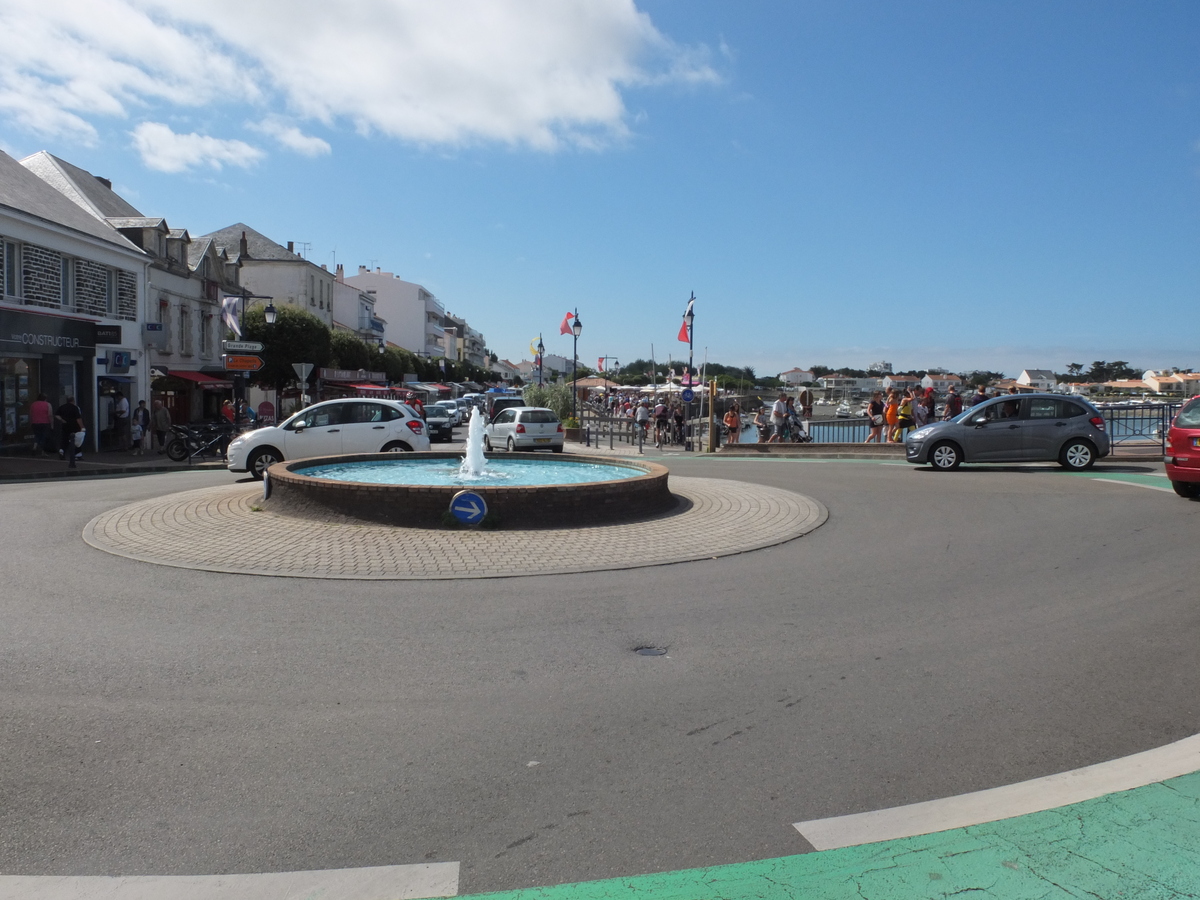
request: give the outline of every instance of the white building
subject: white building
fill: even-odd
[[[798,368],[793,368],[784,372],[780,373],[779,377],[786,385],[795,386],[815,382],[816,378],[811,370],[805,370]]]
[[[343,267],[340,263],[336,268],[333,292],[333,328],[354,333],[368,343],[377,344],[386,342],[386,320],[378,316],[375,311],[376,300],[375,295],[352,285],[345,284]]]
[[[1037,391],[1050,391],[1055,389],[1057,385],[1057,378],[1051,370],[1036,370],[1024,369],[1016,379],[1017,384],[1024,386]]]
[[[901,376],[892,374],[888,374],[882,380],[882,387],[886,389],[890,388],[894,390],[901,391],[921,385],[921,380],[908,376]]]
[[[261,298],[247,300],[247,309],[256,304],[290,305],[307,311],[329,327],[333,324],[333,295],[334,275],[323,266],[319,266],[294,253],[294,243],[289,241],[286,248],[243,223],[238,223],[203,236],[197,240],[211,239],[218,250],[223,250],[229,261],[240,266],[240,282],[245,291]]]
[[[140,330],[145,304],[148,257],[124,236],[8,155],[0,151],[0,445],[9,448],[30,447],[33,435],[28,406],[43,393],[54,407],[73,395],[84,414],[90,448],[98,450],[102,422],[97,397],[106,384],[120,384],[133,403],[148,396],[148,380]],[[94,178],[97,190],[105,184]]]
[[[957,375],[941,371],[929,370],[921,380],[920,385],[926,389],[932,388],[938,393],[944,393],[953,385],[957,391],[962,389],[962,379]]]
[[[405,281],[390,272],[359,266],[358,274],[344,278],[345,283],[374,296],[376,312],[387,322],[387,341],[422,356],[443,357],[447,355],[446,335],[442,324],[446,314],[442,303],[423,286]]]

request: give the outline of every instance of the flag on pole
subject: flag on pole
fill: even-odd
[[[598,371],[604,372],[604,358],[602,357],[598,359]]]
[[[238,302],[241,298],[236,295],[225,295],[222,299],[221,305],[222,313],[222,319],[225,324],[235,335],[239,339],[243,336],[237,316],[237,306]]]
[[[678,340],[685,343],[690,343],[690,336],[688,326],[688,315],[692,312],[695,299],[693,295],[689,300],[683,316],[683,321],[678,336]]]
[[[560,334],[570,334],[572,330],[570,320],[574,318],[574,314],[570,312],[567,312],[560,326]]]

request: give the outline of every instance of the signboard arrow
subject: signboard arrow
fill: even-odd
[[[237,341],[222,341],[222,348],[225,352],[240,353],[256,353],[260,352],[264,349],[264,345],[259,342]]]
[[[477,524],[487,515],[487,505],[482,496],[472,491],[460,491],[451,499],[450,512],[458,521],[470,525]]]
[[[247,356],[227,355],[223,357],[224,367],[227,371],[237,371],[252,372],[260,370],[263,366],[263,362],[261,358],[256,356]]]

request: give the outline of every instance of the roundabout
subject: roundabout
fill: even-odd
[[[671,483],[677,502],[668,512],[625,523],[529,530],[461,531],[395,527],[358,522],[322,508],[316,516],[292,517],[261,508],[262,488],[236,485],[170,495],[112,510],[93,519],[84,530],[84,540],[96,549],[148,563],[216,572],[306,578],[386,580],[470,579],[593,572],[711,559],[752,551],[796,539],[819,527],[828,516],[823,506],[803,495],[718,479],[674,478]]]
[[[888,844],[811,853],[831,844],[813,824],[1045,778],[1176,744],[1200,731],[1200,676],[1193,657],[1200,626],[1189,569],[1200,507],[1163,491],[1154,467],[1082,477],[1036,467],[939,473],[866,461],[669,459],[672,489],[686,495],[692,481],[727,499],[710,521],[685,520],[701,506],[615,529],[643,528],[619,547],[564,533],[558,555],[538,549],[547,532],[430,532],[450,538],[513,540],[453,553],[451,577],[343,577],[276,514],[252,509],[262,489],[219,472],[7,486],[1,495],[7,625],[0,643],[0,777],[5,789],[0,895],[12,879],[222,879],[317,870],[379,874],[390,867],[437,867],[444,894],[521,889],[614,877],[607,887],[737,896],[730,884],[834,884],[854,898],[856,874],[884,878],[900,850]],[[973,826],[969,837],[992,868],[968,872],[956,850],[928,835],[903,846],[914,890],[969,888],[977,875],[1027,874],[1050,824],[1038,832]],[[741,534],[776,514],[824,523],[797,539],[696,559],[717,519],[733,519],[736,497]],[[302,578],[230,570],[252,557],[311,571]],[[1056,843],[1081,830],[1072,815],[1050,810]],[[692,560],[669,565],[637,561],[682,545]],[[120,556],[80,541],[86,527],[91,540],[128,541]],[[377,528],[325,521],[317,530]]]

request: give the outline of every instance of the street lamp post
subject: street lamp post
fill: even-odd
[[[542,340],[542,336],[539,332],[539,338],[537,346],[538,362],[538,385],[540,389],[543,385],[543,377],[544,355],[545,348]]]
[[[689,388],[695,381],[693,369],[694,362],[693,358],[694,336],[693,324],[694,320],[694,313],[693,309],[695,297],[693,291],[684,318],[688,329],[689,347],[689,364],[688,368]],[[687,419],[687,438],[685,446],[686,451],[692,451],[692,433],[693,427],[691,419],[691,401],[687,405],[686,415]]]
[[[573,417],[578,423],[577,406],[577,341],[582,329],[581,323],[576,309],[572,325],[573,339],[573,393],[572,413]]]

